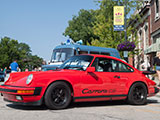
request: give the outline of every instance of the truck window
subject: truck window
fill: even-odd
[[[100,54],[105,55],[111,56],[110,55],[110,54],[106,52],[107,53],[103,52]]]
[[[91,51],[90,50],[90,54],[99,54],[99,52]]]
[[[88,54],[88,51],[79,51],[79,54]]]
[[[59,48],[61,49],[57,49],[53,50],[53,53],[51,58],[51,62],[63,62],[68,59],[72,56],[73,56],[74,52],[75,51],[71,48]]]

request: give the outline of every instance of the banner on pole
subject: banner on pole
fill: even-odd
[[[124,29],[124,6],[114,6],[114,12],[113,10],[114,14],[113,12],[114,18],[114,24],[113,22],[114,26],[114,31],[123,31]]]

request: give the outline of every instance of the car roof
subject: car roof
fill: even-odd
[[[116,57],[111,56],[107,55],[94,54],[80,54],[82,55],[86,55],[96,57],[102,57],[116,60],[120,61],[130,66],[132,66],[123,60]],[[77,54],[77,56],[78,56],[78,55]]]
[[[111,56],[107,55],[95,54],[80,54],[83,55],[87,55],[97,57],[103,57],[113,59],[121,60],[121,59]]]

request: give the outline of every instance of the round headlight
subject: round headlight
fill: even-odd
[[[33,74],[31,74],[27,77],[26,84],[30,84],[33,78]]]
[[[10,75],[11,74],[6,74],[4,81],[5,82],[9,79]]]

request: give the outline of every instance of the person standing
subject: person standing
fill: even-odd
[[[11,72],[18,72],[19,68],[17,61],[18,60],[14,60],[10,65]]]
[[[150,71],[151,69],[150,68],[151,66],[149,62],[149,57],[146,57],[148,58],[141,62],[143,64],[139,65],[141,66],[141,70],[144,71]]]
[[[5,73],[6,75],[7,67],[5,67],[3,71],[3,73]]]
[[[155,59],[154,57],[153,65],[156,65],[156,71],[158,76],[159,84],[158,86],[160,87],[160,52],[157,52]]]

